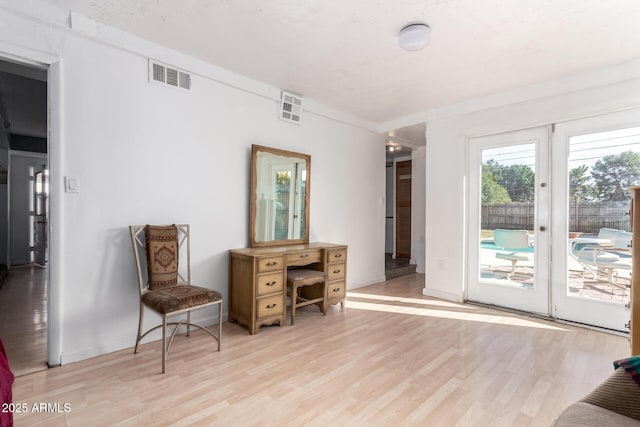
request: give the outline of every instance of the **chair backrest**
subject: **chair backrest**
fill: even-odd
[[[613,240],[612,243],[614,249],[631,249],[632,239],[633,234],[632,233],[619,230],[617,234]]]
[[[598,233],[598,239],[603,239],[610,240],[613,244],[613,242],[617,236],[622,230],[606,228],[600,228],[599,232]]]
[[[516,230],[494,229],[494,241],[495,245],[504,249],[524,249],[529,247],[529,234],[527,230]]]
[[[190,284],[190,230],[187,224],[163,226],[133,225],[129,226],[139,286],[140,295],[146,291],[174,285]]]

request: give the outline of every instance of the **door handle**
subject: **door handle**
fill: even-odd
[[[543,232],[544,231],[546,231],[546,227],[545,226],[541,226],[540,225],[539,230]]]

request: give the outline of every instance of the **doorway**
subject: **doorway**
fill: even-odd
[[[406,165],[412,162],[405,157],[397,159],[392,158],[387,161],[386,168],[386,193],[387,197],[386,204],[385,247],[385,278],[388,280],[416,272],[417,265],[411,262],[411,186],[411,169],[407,170]],[[403,176],[402,183],[398,186],[398,168]]]
[[[548,129],[544,127],[471,139],[469,143],[469,196],[469,259],[470,263],[467,296],[469,300],[545,315],[549,315],[549,256],[548,237],[549,199],[548,176]]]
[[[0,198],[6,201],[0,220],[0,264],[8,265],[9,273],[0,292],[0,336],[4,342],[13,371],[17,376],[47,368],[49,319],[48,218],[49,205],[48,154],[48,74],[47,68],[0,60],[0,113],[2,126],[0,137],[0,170],[6,170],[6,180],[0,180]]]
[[[552,272],[552,313],[554,317],[628,333],[629,310],[625,307],[630,298],[631,246],[631,231],[629,214],[631,197],[628,187],[640,184],[640,109],[557,124],[553,138],[554,155],[552,159],[555,180],[562,184],[552,187],[554,211],[552,226],[557,232],[553,237],[553,247],[558,248],[554,263],[557,267]]]
[[[472,301],[515,309],[617,331],[625,332],[629,314],[625,307],[629,299],[631,234],[628,212],[631,197],[627,187],[640,183],[640,111],[636,110],[578,120],[520,131],[469,139],[469,268],[467,278],[467,298]]]
[[[404,259],[408,261],[411,257],[411,214],[412,166],[412,160],[409,160],[396,162],[395,173],[395,184],[396,222],[395,255],[396,259]]]

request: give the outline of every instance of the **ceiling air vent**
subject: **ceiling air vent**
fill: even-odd
[[[190,74],[176,68],[151,60],[149,60],[149,76],[150,82],[168,85],[186,90],[191,90],[191,78]]]
[[[281,93],[281,98],[279,115],[280,119],[293,123],[300,124],[301,119],[302,107],[302,98],[296,95],[283,91]]]

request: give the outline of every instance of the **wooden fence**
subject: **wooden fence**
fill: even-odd
[[[604,227],[630,231],[629,211],[630,201],[611,201],[609,202],[574,202],[569,208],[569,231],[587,233],[597,233],[599,229]],[[512,203],[482,206],[481,227],[490,230],[498,228],[534,230],[534,204],[530,202],[516,202]]]

